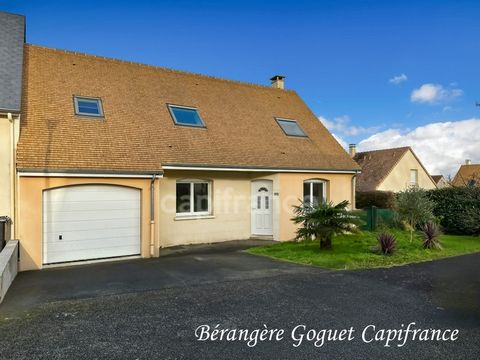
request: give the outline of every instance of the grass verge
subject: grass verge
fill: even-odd
[[[298,263],[333,269],[360,269],[382,267],[388,267],[443,258],[476,252],[480,252],[480,237],[466,236],[444,235],[440,237],[443,250],[424,250],[418,234],[410,243],[409,233],[401,231],[388,231],[396,235],[397,241],[397,251],[392,255],[381,255],[372,251],[377,244],[377,232],[363,232],[356,234],[340,235],[333,238],[333,250],[320,250],[318,241],[294,242],[283,242],[276,244],[248,249],[249,253],[256,254]]]

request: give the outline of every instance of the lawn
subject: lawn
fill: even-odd
[[[480,237],[445,235],[441,235],[442,250],[423,250],[419,234],[410,242],[409,233],[401,231],[389,231],[395,234],[397,241],[397,250],[395,254],[386,256],[374,253],[372,249],[377,245],[376,232],[363,232],[356,234],[342,235],[336,236],[333,240],[333,250],[320,250],[318,242],[314,241],[302,242],[284,242],[267,246],[256,247],[246,250],[250,253],[256,254],[298,263],[311,265],[333,269],[359,269],[364,268],[387,267],[425,261],[476,252],[480,252]]]

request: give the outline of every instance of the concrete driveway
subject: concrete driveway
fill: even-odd
[[[450,358],[477,359],[480,332],[480,253],[432,262],[388,269],[332,272],[317,268],[295,265],[240,253],[241,246],[229,246],[209,251],[199,251],[165,258],[103,264],[20,274],[0,310],[0,358],[11,359],[55,358],[198,359],[276,359],[291,358],[314,359],[387,358],[409,359]],[[317,348],[310,341],[294,347],[291,337],[279,342],[262,342],[253,348],[240,341],[197,341],[194,329],[203,324],[232,329],[284,328],[287,333],[297,325],[303,324],[312,329],[339,329],[352,327],[358,332],[353,342],[331,342]],[[378,328],[395,329],[415,321],[417,328],[459,329],[457,341],[410,341],[403,347],[384,347],[381,342],[365,343],[361,341],[360,331],[371,323]]]

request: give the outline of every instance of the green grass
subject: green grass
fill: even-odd
[[[356,234],[340,235],[333,238],[333,250],[319,250],[319,243],[315,241],[299,242],[284,242],[267,246],[256,247],[246,250],[250,253],[256,254],[298,263],[333,269],[357,269],[381,267],[388,267],[443,258],[476,252],[480,252],[480,237],[445,235],[440,237],[443,250],[423,250],[419,234],[410,242],[409,233],[395,230],[388,230],[397,237],[397,251],[392,255],[380,255],[371,250],[377,245],[376,232],[363,232]]]

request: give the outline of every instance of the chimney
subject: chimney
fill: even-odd
[[[471,160],[470,159],[466,159],[465,161],[465,165],[471,165]]]
[[[356,155],[356,144],[349,144],[349,153],[352,158]]]
[[[284,89],[284,82],[285,76],[278,75],[274,75],[270,80],[271,80],[271,85],[273,88]]]

